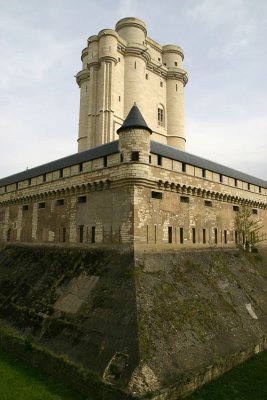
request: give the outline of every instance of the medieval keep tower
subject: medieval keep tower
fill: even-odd
[[[183,67],[183,52],[181,48],[175,45],[168,45],[162,46],[147,36],[146,24],[141,20],[134,18],[123,18],[116,25],[115,30],[109,29],[101,30],[97,35],[88,37],[88,45],[82,52],[83,68],[75,77],[80,88],[80,105],[78,151],[83,151],[118,139],[117,130],[123,123],[135,101],[152,132],[152,139],[184,151],[185,146],[184,121],[184,87],[188,80],[187,74]]]

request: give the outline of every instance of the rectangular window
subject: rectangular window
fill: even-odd
[[[64,199],[60,199],[56,200],[56,206],[60,206],[64,205]]]
[[[77,202],[80,203],[86,203],[87,199],[87,197],[85,196],[80,196],[77,198]]]
[[[194,228],[192,228],[192,242],[195,243],[196,243],[196,229]]]
[[[145,76],[147,80],[149,79],[149,75],[147,73]]]
[[[206,200],[205,199],[204,204],[206,207],[212,207],[212,201]]]
[[[63,176],[63,169],[60,169],[59,172],[59,177],[62,178]]]
[[[151,193],[151,197],[155,199],[162,199],[162,192],[160,192],[152,191]]]
[[[83,243],[84,239],[84,225],[80,225],[79,228],[79,242],[82,243]]]
[[[155,224],[154,229],[154,239],[156,245],[157,239],[157,227]]]
[[[252,209],[252,214],[258,214],[258,210],[256,209]]]
[[[45,207],[45,202],[40,202],[38,205],[39,210],[40,209],[44,209]]]
[[[177,66],[179,64],[176,62],[174,62],[174,65]]]
[[[182,162],[182,172],[186,172],[186,163]]]
[[[65,242],[66,242],[66,228],[63,228],[62,233],[62,241]]]
[[[95,243],[95,226],[92,226],[91,231],[91,243]]]
[[[43,177],[43,182],[46,182],[46,174],[44,174]]]
[[[168,243],[172,243],[172,227],[169,226],[168,229]]]
[[[107,156],[105,156],[104,155],[103,160],[104,167],[107,167]]]
[[[216,245],[218,242],[218,232],[216,227],[214,230],[214,239]]]
[[[123,162],[123,154],[121,152],[120,157],[120,162]]]
[[[260,186],[259,189],[259,193],[263,192],[262,191]]]
[[[157,165],[162,166],[162,157],[158,155],[157,158]]]
[[[235,231],[235,242],[237,245],[238,241],[238,231]]]
[[[81,173],[83,170],[83,163],[80,163],[79,166],[79,172]]]
[[[222,184],[223,180],[223,176],[224,175],[220,174],[220,181]]]
[[[227,244],[227,230],[224,230],[224,243]]]
[[[189,203],[189,197],[185,196],[180,196],[180,202],[183,203]]]
[[[234,179],[234,183],[236,187],[237,185],[237,179]]]
[[[28,184],[30,187],[31,183],[31,178],[29,178],[28,180]]]
[[[250,190],[250,183],[248,183],[248,190]]]
[[[239,210],[239,206],[235,205],[233,207],[233,211],[238,212]]]
[[[149,156],[149,163],[151,164],[152,159],[150,154]]]
[[[203,244],[206,244],[206,229],[203,229]]]
[[[160,87],[163,87],[163,82],[161,80],[160,85]]]
[[[206,178],[206,170],[204,169],[202,169],[202,177],[205,178]]]
[[[139,152],[137,151],[132,151],[131,156],[131,161],[139,161]]]
[[[184,240],[183,233],[183,229],[181,226],[180,231],[180,244],[183,244]]]
[[[29,205],[23,205],[22,210],[24,211],[28,211],[29,209]]]
[[[121,96],[119,96],[119,103],[121,100]]]

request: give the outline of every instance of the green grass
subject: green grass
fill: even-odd
[[[0,349],[0,399],[3,400],[85,400],[86,398],[68,388],[62,383],[58,383],[57,381],[46,376],[36,369],[31,367],[26,364],[12,358]]]
[[[190,396],[185,399],[190,400],[267,400],[267,350],[259,355],[252,358],[241,365],[233,369],[225,374],[220,378],[204,386],[195,392]]]

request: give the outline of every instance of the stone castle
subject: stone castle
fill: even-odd
[[[161,46],[148,37],[144,21],[127,17],[118,22],[115,30],[106,29],[88,39],[88,45],[82,52],[83,69],[76,76],[80,91],[80,117],[77,153],[25,171],[0,179],[0,249],[0,343],[36,366],[47,369],[97,399],[122,399],[153,398],[158,400],[183,398],[193,390],[251,356],[267,348],[266,251],[263,246],[260,254],[248,254],[235,248],[245,241],[236,226],[236,217],[243,204],[250,209],[255,223],[260,222],[262,244],[267,243],[267,181],[185,152],[183,89],[188,79],[182,65],[183,55],[181,48],[173,45]],[[71,371],[67,375],[61,359],[56,361],[53,354],[66,357],[76,364],[97,373],[107,391],[106,395],[95,385]],[[30,333],[36,343],[49,350],[49,354],[41,352],[22,351],[17,337],[3,331],[2,326],[17,330],[22,338]],[[112,398],[110,391],[119,389]]]
[[[83,69],[76,76],[81,91],[78,153],[5,178],[0,180],[0,240],[14,242],[87,244],[128,244],[157,246],[234,246],[240,239],[234,223],[236,215],[242,203],[252,208],[255,220],[263,221],[266,230],[262,234],[266,240],[267,214],[267,182],[216,163],[185,152],[183,90],[188,78],[182,66],[183,52],[181,48],[173,45],[161,46],[147,36],[144,22],[134,18],[125,18],[118,22],[115,30],[107,29],[100,31],[98,35],[89,37],[87,46],[82,52]]]

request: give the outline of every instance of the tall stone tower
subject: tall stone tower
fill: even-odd
[[[157,141],[183,150],[185,146],[184,123],[184,87],[188,80],[187,74],[183,67],[183,52],[181,48],[175,45],[168,45],[162,46],[147,36],[146,24],[141,20],[134,18],[123,18],[116,25],[115,30],[107,29],[101,30],[97,36],[89,36],[88,45],[82,52],[83,69],[75,76],[80,89],[80,105],[78,151],[82,151],[117,139],[117,131],[123,123],[135,101],[152,131],[152,139]]]

